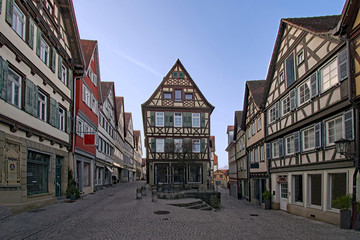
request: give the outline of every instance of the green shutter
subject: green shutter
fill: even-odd
[[[33,104],[32,97],[33,97],[32,94],[33,86],[34,84],[28,79],[26,79],[25,94],[25,111],[28,113],[32,114],[32,102]]]
[[[151,141],[151,152],[154,153],[156,152],[156,139],[152,138]]]
[[[150,124],[152,127],[155,126],[155,112],[151,111],[150,114]]]
[[[191,127],[192,123],[191,125],[191,119],[192,121],[191,117],[191,113],[185,112],[183,114],[183,127]]]
[[[352,110],[345,112],[344,115],[345,135],[345,139],[349,140],[353,140],[353,110]]]
[[[206,127],[205,126],[205,113],[201,113],[200,116],[201,129],[202,128]]]
[[[50,118],[49,122],[52,126],[57,127],[58,127],[59,123],[59,111],[58,106],[59,106],[56,100],[50,97]]]
[[[14,0],[7,0],[6,11],[6,22],[12,26],[13,16],[13,8]]]
[[[339,80],[342,81],[347,78],[347,71],[348,73],[347,66],[347,49],[345,49],[339,53],[338,58],[338,72]]]
[[[40,51],[41,39],[41,34],[42,36],[41,31],[39,27],[40,26],[37,26],[37,30],[36,45],[36,55],[40,57]]]
[[[165,127],[169,127],[169,113],[171,112],[166,112],[164,113],[165,117]]]
[[[69,72],[68,79],[68,88],[69,88],[71,92],[71,96],[73,96],[72,92],[73,90],[73,73],[71,69],[69,69],[68,72]]]
[[[29,36],[28,43],[30,48],[33,49],[34,39],[34,22],[32,18],[30,18],[29,25]]]
[[[206,147],[205,143],[205,139],[201,139],[201,153],[205,153],[205,147]]]
[[[8,64],[6,60],[4,60],[0,55],[0,97],[4,100],[8,99],[7,98],[7,90],[8,72]]]
[[[55,72],[56,64],[56,51],[54,47],[52,49],[52,53],[51,68],[52,72],[56,73]]]
[[[72,123],[71,118],[72,120],[71,116],[71,112],[69,111],[67,111],[67,133],[70,134],[71,133]]]
[[[171,112],[166,112],[164,113],[165,117],[165,127],[172,127],[173,125],[173,113]]]
[[[58,78],[61,79],[62,71],[62,56],[61,58],[60,54],[58,54]]]
[[[173,139],[170,139],[166,138],[165,141],[165,151],[169,153],[174,152],[174,146],[173,142],[174,143]]]
[[[35,117],[39,116],[38,115],[38,86],[34,84],[33,83],[32,99],[33,100],[32,105],[32,115]]]

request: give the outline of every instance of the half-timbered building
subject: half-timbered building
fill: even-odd
[[[238,191],[237,189],[239,199],[249,199],[249,190],[248,173],[249,175],[248,168],[248,164],[246,150],[246,133],[245,128],[243,129],[241,125],[243,111],[235,111],[234,128],[235,153],[236,162],[237,170],[237,185]]]
[[[11,0],[2,0],[0,4],[0,156],[0,205],[5,205],[11,208],[13,212],[22,211],[56,202],[56,198],[65,194],[67,183],[68,169],[72,156],[71,152],[72,140],[71,136],[73,104],[73,73],[82,74],[84,61],[80,45],[80,40],[72,1],[68,0],[27,1]]]
[[[123,179],[126,181],[134,181],[136,176],[136,166],[134,160],[134,131],[133,126],[132,113],[126,112],[125,113],[125,142],[124,147],[125,145],[124,152],[124,162]]]
[[[237,176],[237,170],[235,153],[236,149],[235,150],[234,131],[234,127],[233,125],[229,125],[228,127],[227,125],[228,145],[226,149],[225,149],[228,153],[228,163],[229,169],[228,173],[229,181],[229,194],[234,197],[237,197],[238,192],[237,181],[238,181]]]
[[[117,128],[115,132],[116,136],[115,147],[114,160],[114,171],[118,182],[123,182],[124,157],[125,139],[125,116],[124,103],[124,99],[125,98],[116,96],[115,98],[116,104],[117,124],[116,126]]]
[[[146,150],[146,157],[149,164],[149,175],[150,185],[170,184],[173,186],[190,188],[197,187],[203,189],[207,189],[208,164],[209,160],[210,116],[214,108],[206,99],[202,93],[179,60],[178,59],[158,87],[147,101],[142,104],[142,110]]]
[[[349,100],[348,59],[348,50],[344,40],[333,34],[341,16],[324,16],[318,17],[282,19],[280,25],[267,76],[266,98],[264,102],[267,120],[266,157],[270,162],[271,184],[273,193],[272,204],[273,208],[280,209],[299,215],[337,224],[339,223],[339,210],[333,207],[332,201],[339,196],[352,193],[354,166],[354,160],[346,158],[335,151],[335,141],[344,138],[353,142],[354,137],[353,126],[354,112]]]
[[[135,179],[138,180],[142,179],[141,178],[141,173],[142,155],[142,147],[141,138],[141,134],[140,130],[134,130],[134,164],[136,175]]]
[[[246,133],[246,149],[248,157],[250,176],[249,174],[250,192],[250,201],[262,204],[262,194],[267,188],[268,182],[267,164],[265,158],[265,149],[264,142],[265,138],[264,121],[263,102],[266,80],[255,80],[253,81],[247,81],[245,85],[244,104],[243,108],[244,110],[242,116],[242,128],[244,128]]]

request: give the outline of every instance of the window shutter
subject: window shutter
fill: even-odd
[[[315,148],[321,148],[322,146],[322,137],[321,133],[322,129],[322,122],[315,124]]]
[[[191,127],[191,119],[192,121],[191,113],[185,112],[183,114],[183,127]]]
[[[298,131],[293,133],[294,141],[294,149],[295,153],[299,153],[300,151],[300,132]]]
[[[61,58],[60,54],[58,54],[58,78],[61,79],[62,71],[62,56]]]
[[[271,143],[266,143],[266,160],[270,160],[272,155],[271,154]]]
[[[38,116],[38,86],[34,84],[33,83],[32,98],[32,114],[35,118],[36,117]]]
[[[345,133],[345,139],[352,140],[353,138],[353,110],[352,110],[345,112],[344,117]]]
[[[313,73],[310,77],[311,91],[311,98],[313,98],[317,96],[318,94],[318,73],[317,72]]]
[[[151,141],[151,152],[154,153],[156,152],[156,139],[152,138]]]
[[[52,72],[56,73],[55,72],[56,64],[56,51],[54,47],[52,49],[52,53],[51,68]]]
[[[50,97],[50,119],[49,123],[53,126],[58,128],[59,122],[59,106],[56,100]]]
[[[41,40],[41,36],[42,34],[40,29],[38,25],[37,27],[37,31],[36,46],[36,55],[40,57],[40,50]]]
[[[205,143],[205,139],[201,139],[201,153],[205,153],[205,147],[206,147]]]
[[[28,43],[30,48],[33,49],[34,41],[34,22],[32,18],[30,18],[29,25],[29,36]]]
[[[200,120],[201,126],[200,124],[201,128],[203,128],[205,127],[205,113],[201,113],[200,116]]]
[[[284,155],[284,147],[283,140],[284,142],[283,138],[279,138],[281,139],[278,139],[279,155],[279,157],[283,157]]]
[[[69,111],[67,111],[67,133],[69,134],[71,133],[72,123],[71,118],[72,120],[71,116],[71,112]],[[97,141],[97,138],[96,139]]]
[[[153,126],[151,127],[155,126],[155,112],[151,111],[150,114],[150,126]]]
[[[295,88],[291,90],[289,94],[290,102],[290,110],[292,111],[296,109],[297,105],[297,96],[296,98],[297,94],[296,95],[297,91],[297,88]]]
[[[170,119],[169,121],[170,115],[173,113],[169,112],[165,112],[164,114],[165,120],[165,127],[170,127]]]
[[[70,90],[72,94],[73,88],[73,73],[71,69],[68,69],[68,87]],[[70,95],[73,96],[73,94]]]
[[[345,49],[339,53],[338,58],[338,68],[339,80],[342,81],[347,78],[347,50]]]
[[[6,9],[6,22],[11,26],[12,26],[13,16],[13,8],[14,0],[7,0]]]
[[[33,86],[34,84],[28,79],[26,79],[25,94],[25,111],[28,113],[32,115],[33,109],[32,107],[33,103],[33,96],[32,92],[33,90]]]
[[[278,102],[280,101],[276,102],[275,107],[275,111],[276,119],[279,119],[280,117],[280,102]]]
[[[8,62],[5,60],[0,56],[0,97],[4,100],[8,99],[7,98],[7,90],[8,72]]]
[[[174,140],[172,139],[166,138],[165,141],[165,151],[169,153],[174,152]]]
[[[295,82],[295,76],[294,59],[294,53],[291,53],[289,57],[286,60],[286,76],[287,88],[291,86],[291,84]]]

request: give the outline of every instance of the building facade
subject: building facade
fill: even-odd
[[[124,147],[125,145],[124,158],[124,164],[123,177],[124,181],[132,181],[136,180],[136,163],[134,160],[134,134],[133,125],[132,114],[127,112],[125,112],[125,142]]]
[[[144,126],[146,154],[146,158],[149,164],[149,182],[152,186],[156,185],[169,184],[175,187],[190,188],[194,187],[203,189],[207,189],[208,177],[208,164],[210,160],[209,148],[210,128],[210,116],[214,108],[206,99],[179,60],[178,59],[152,95],[142,106],[143,122]]]
[[[125,98],[116,96],[115,98],[116,104],[115,103],[116,109],[117,118],[116,133],[115,149],[114,160],[114,176],[116,176],[117,183],[118,182],[123,182],[123,171],[125,167],[124,163],[125,141],[125,116],[124,103],[124,99]]]
[[[237,197],[238,193],[238,186],[237,169],[235,153],[236,149],[235,150],[234,131],[234,126],[227,126],[228,144],[228,148],[227,146],[226,150],[228,153],[228,161],[229,169],[228,173],[229,181],[229,194],[234,197]]]
[[[80,40],[72,2],[67,1],[60,5],[57,1],[47,1],[44,6],[37,1],[20,1],[9,0],[0,2],[0,103],[1,107],[0,120],[0,205],[8,206],[14,212],[23,211],[55,202],[57,197],[63,196],[66,190],[69,162],[73,159],[70,153],[72,146],[71,132],[72,128],[73,96],[73,73],[82,74],[84,61],[80,46]]]

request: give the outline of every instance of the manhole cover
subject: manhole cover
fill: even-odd
[[[155,211],[154,214],[161,215],[165,215],[171,213],[168,211]]]
[[[30,211],[30,212],[35,213],[45,211],[45,209],[38,209],[34,210]]]
[[[251,216],[255,216],[256,217],[260,215],[256,214],[248,214]]]

